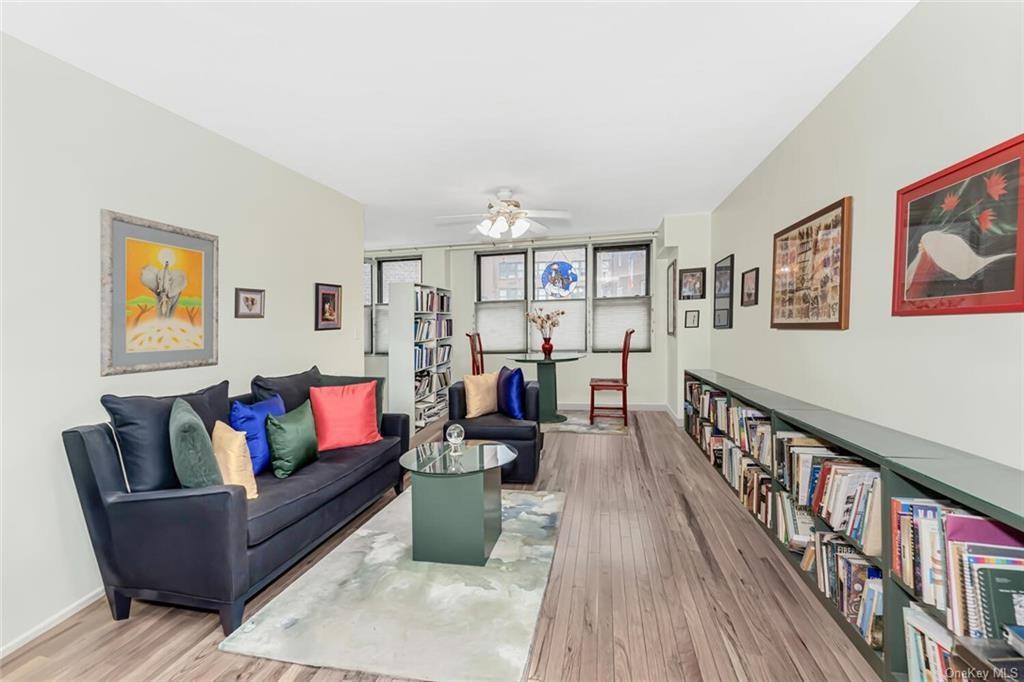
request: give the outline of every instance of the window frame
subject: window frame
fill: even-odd
[[[364,329],[364,333],[369,337],[369,352],[366,351],[364,346],[364,356],[375,354],[374,316],[375,312],[374,305],[375,307],[375,281],[374,274],[376,270],[374,258],[364,258],[363,262],[363,266],[370,265],[370,304],[363,304],[364,309],[369,309],[369,322],[368,329]]]
[[[475,303],[510,301],[529,300],[530,289],[526,282],[527,272],[527,266],[529,263],[529,249],[507,251],[479,251],[475,253],[476,273],[476,290]],[[483,257],[514,256],[520,254],[523,258],[523,263],[524,275],[523,298],[482,300],[481,295],[482,290],[481,283],[481,261]]]
[[[630,349],[630,353],[654,353],[655,334],[653,329],[655,313],[653,309],[653,297],[651,293],[652,265],[651,260],[652,242],[631,242],[604,244],[593,244],[591,248],[592,254],[591,266],[593,274],[591,275],[592,291],[588,296],[589,306],[593,306],[597,300],[625,300],[641,298],[646,298],[650,307],[649,322],[650,347],[646,349]],[[620,296],[598,296],[598,267],[597,263],[600,252],[633,251],[645,251],[645,291],[644,295]],[[593,331],[589,329],[588,340],[589,352],[593,354],[600,354],[621,353],[621,349],[598,350],[593,347]]]
[[[382,285],[383,266],[385,263],[406,262],[418,262],[420,271],[419,279],[417,283],[422,284],[423,271],[422,266],[422,256],[400,256],[402,257],[381,258],[375,259],[376,267],[375,266],[376,276],[376,295],[375,303],[381,305],[388,305],[388,303],[383,301],[383,293],[384,289]]]
[[[537,280],[536,271],[536,252],[541,251],[553,251],[583,248],[584,254],[583,260],[585,267],[590,268],[588,252],[592,250],[593,245],[584,244],[562,244],[547,246],[530,246],[528,255],[531,284],[528,292],[527,305],[527,311],[532,309],[533,304],[539,303],[548,304],[557,303],[557,299],[536,299]],[[589,270],[585,275],[585,294],[583,298],[569,299],[565,300],[583,301],[584,317],[583,323],[584,329],[584,336],[583,349],[570,352],[589,352],[592,345],[591,339],[590,316],[590,309],[593,289]],[[535,352],[530,350],[530,343],[531,333],[529,322],[527,322],[527,352]]]

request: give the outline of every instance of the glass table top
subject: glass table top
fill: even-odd
[[[575,361],[585,357],[585,354],[579,353],[554,353],[551,358],[546,359],[542,353],[527,353],[525,354],[516,354],[505,356],[510,360],[523,363],[560,362],[564,362]]]
[[[458,446],[454,446],[446,442],[434,442],[422,444],[402,455],[399,462],[402,467],[413,472],[434,475],[458,475],[476,473],[496,468],[513,461],[517,456],[516,450],[506,445],[491,441],[467,440]]]

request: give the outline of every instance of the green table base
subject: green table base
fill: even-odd
[[[554,423],[566,421],[566,417],[557,413],[557,386],[556,363],[549,361],[542,361],[537,363],[537,375],[540,386],[540,423]]]
[[[501,468],[461,475],[434,475],[412,472],[412,506],[413,560],[420,561],[482,566],[486,563],[501,532]]]

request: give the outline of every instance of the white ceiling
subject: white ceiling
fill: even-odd
[[[515,188],[525,207],[570,209],[574,219],[555,234],[618,232],[654,229],[665,214],[711,211],[913,6],[906,2],[614,4],[522,3],[498,4],[73,3],[3,4],[3,31],[357,199],[366,205],[366,248],[464,242],[466,228],[434,228],[431,216],[484,210],[487,193],[502,185]]]

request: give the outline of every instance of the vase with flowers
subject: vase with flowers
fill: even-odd
[[[534,310],[526,313],[527,320],[538,330],[542,338],[541,350],[545,360],[551,359],[553,348],[551,341],[552,330],[559,325],[561,316],[565,314],[565,310],[553,310],[548,312],[544,312],[543,308],[539,307]]]

